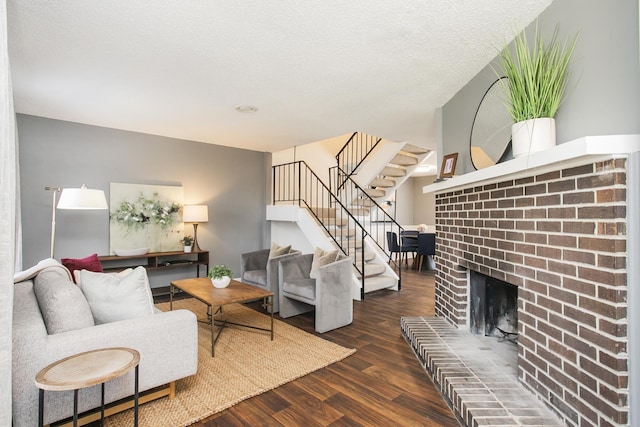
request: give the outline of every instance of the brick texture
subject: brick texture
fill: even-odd
[[[519,328],[519,379],[559,414],[567,425],[613,425],[628,420],[627,304],[626,245],[626,160],[616,159],[485,185],[478,185],[436,195],[436,226],[437,234],[436,313],[460,328],[468,328],[468,269],[518,285]]]

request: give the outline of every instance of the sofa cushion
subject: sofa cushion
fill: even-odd
[[[119,272],[105,273],[103,274],[108,274],[118,278],[120,278],[130,274],[133,270],[133,268],[127,268]],[[81,271],[83,270],[76,270],[73,274],[75,283],[76,283],[78,287],[82,288],[82,280]]]
[[[266,286],[267,282],[267,270],[252,270],[250,271],[245,271],[244,273],[243,280],[264,286]]]
[[[145,268],[140,266],[135,268],[128,274],[123,276],[93,272],[86,270],[80,270],[80,278],[81,288],[88,302],[96,324],[100,324],[149,315],[154,313],[153,299]]]
[[[34,291],[47,331],[48,335],[94,326],[94,320],[88,303],[82,292],[69,278],[66,272],[59,268],[45,268],[34,278]]]
[[[271,246],[269,254],[269,258],[272,258],[290,253],[291,249],[291,245],[285,246],[280,246],[276,243],[272,243]]]
[[[95,253],[84,258],[77,259],[71,258],[62,258],[61,263],[68,269],[74,277],[75,282],[75,276],[74,272],[77,270],[83,270],[83,269],[94,272],[103,272],[102,266],[97,254]]]
[[[311,278],[316,279],[317,277],[318,269],[323,266],[330,264],[336,261],[340,253],[340,250],[329,251],[325,251],[320,248],[316,248],[313,258],[311,268],[309,275]]]
[[[283,293],[297,296],[305,298],[312,301],[315,300],[315,292],[316,288],[314,279],[296,279],[289,281],[285,281],[282,286]]]

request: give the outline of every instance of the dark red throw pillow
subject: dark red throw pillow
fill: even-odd
[[[74,270],[82,270],[84,269],[93,272],[103,272],[102,266],[97,254],[95,253],[91,255],[84,258],[79,259],[67,258],[62,258],[61,262],[71,273],[72,277],[75,283]]]

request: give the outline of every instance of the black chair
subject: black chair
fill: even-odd
[[[403,247],[411,248],[412,247],[416,249],[414,249],[417,253],[418,242],[418,238],[419,232],[416,230],[405,230],[401,232],[401,243]]]
[[[387,244],[390,254],[389,259],[389,263],[394,253],[396,256],[396,263],[398,263],[398,257],[400,257],[400,263],[404,259],[408,265],[408,260],[407,253],[410,252],[415,253],[417,250],[417,246],[410,246],[400,245],[398,242],[398,237],[397,233],[393,232],[386,232],[387,240]]]
[[[418,236],[418,245],[417,252],[420,271],[422,271],[424,264],[427,260],[426,257],[435,255],[435,249],[436,237],[435,233],[420,233]]]

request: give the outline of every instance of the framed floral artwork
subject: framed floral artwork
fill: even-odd
[[[183,249],[180,240],[184,235],[184,225],[182,221],[183,187],[179,186],[170,186],[116,183],[110,183],[110,254],[118,254],[136,252],[156,252],[177,251]]]

